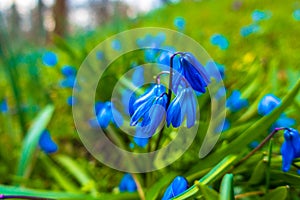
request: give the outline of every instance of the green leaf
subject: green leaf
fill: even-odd
[[[18,187],[10,186],[0,185],[0,188],[1,194],[8,195],[18,195],[31,196],[43,198],[65,199],[93,199],[91,196],[83,194],[78,193],[60,192],[50,191],[44,190],[30,189]]]
[[[199,182],[205,185],[207,185],[221,177],[225,172],[229,170],[230,166],[231,168],[232,166],[235,161],[237,157],[232,155],[229,155],[225,157],[225,158],[203,177],[199,180]],[[199,187],[197,186],[197,182],[187,190],[173,198],[175,200],[182,200],[190,197],[196,195],[199,190]]]
[[[212,189],[200,182],[195,183],[197,184],[197,188],[198,186],[200,190],[199,193],[201,193],[204,198],[205,199],[214,200],[218,200],[220,199],[220,195],[216,191]]]
[[[157,199],[158,196],[163,188],[173,180],[176,175],[176,173],[169,173],[165,175],[164,174],[163,178],[162,178],[149,188],[146,192],[146,200],[153,200]]]
[[[295,175],[290,173],[286,173],[279,170],[272,170],[271,169],[270,174],[271,179],[276,181],[281,180],[286,184],[288,184],[294,187],[295,188],[296,188],[300,189],[300,184],[299,186],[300,181],[300,177],[299,175]]]
[[[24,176],[28,175],[29,171],[29,166],[31,162],[41,134],[42,132],[47,126],[52,116],[54,110],[54,106],[50,105],[48,105],[42,110],[34,120],[24,140],[20,159],[18,166],[17,175],[25,177]]]
[[[250,181],[249,179],[249,184],[258,184],[262,182],[265,177],[266,167],[266,163],[262,160],[258,162],[258,163],[255,167],[251,176]]]
[[[57,155],[55,158],[55,160],[65,168],[69,173],[73,175],[75,179],[76,179],[80,182],[82,186],[82,190],[86,191],[90,191],[95,195],[97,194],[96,185],[95,187],[95,182],[87,173],[82,167],[78,165],[79,164],[69,157],[64,155]]]
[[[285,200],[287,197],[288,191],[288,187],[284,186],[280,186],[282,187],[278,187],[265,195],[263,198],[263,200]]]
[[[233,175],[231,174],[226,174],[223,178],[221,183],[220,194],[220,200],[233,200],[236,198],[234,198],[233,181]]]

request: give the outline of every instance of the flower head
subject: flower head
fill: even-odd
[[[52,139],[50,134],[48,130],[44,130],[41,135],[39,141],[39,145],[40,147],[45,153],[50,154],[56,152],[58,150],[58,146],[57,145]]]
[[[165,192],[163,197],[162,200],[168,200],[178,195],[183,192],[188,188],[188,184],[187,180],[183,177],[181,176],[177,176],[168,187]]]
[[[133,178],[130,174],[129,175],[128,173],[124,175],[120,182],[119,187],[120,192],[134,192],[138,189],[137,188],[136,184]]]
[[[202,64],[190,53],[183,53],[180,58],[180,64],[179,69],[178,71],[182,73],[193,89],[197,91],[198,92],[205,93],[206,89],[205,89],[210,82],[209,76]]]
[[[173,127],[179,127],[182,123],[185,117],[186,117],[186,121],[187,125],[188,128],[192,127],[195,123],[196,117],[196,100],[194,96],[193,91],[190,87],[182,89],[179,93],[170,104],[167,111],[167,126],[173,125]]]
[[[300,137],[299,133],[296,129],[290,128],[289,128],[285,130],[284,134],[284,138],[285,140],[281,147],[282,161],[282,170],[285,172],[289,171],[289,170],[294,159],[300,157]]]
[[[231,95],[227,100],[226,105],[232,112],[236,112],[248,106],[248,102],[247,99],[245,99],[241,98],[241,92],[237,90],[234,90]]]

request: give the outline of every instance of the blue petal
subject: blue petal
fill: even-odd
[[[258,113],[261,115],[267,115],[275,109],[281,102],[281,100],[279,98],[272,94],[268,94],[264,96],[259,103],[258,108]]]
[[[76,75],[76,68],[72,67],[74,66],[67,66],[69,65],[62,67],[61,72],[65,77],[74,76]]]
[[[168,200],[178,195],[183,192],[188,188],[188,184],[187,180],[183,177],[179,176],[177,176],[168,187],[165,192],[163,196],[162,200]]]
[[[57,56],[54,52],[47,52],[43,55],[42,60],[44,65],[52,67],[56,65],[58,61]]]
[[[126,191],[130,192],[134,192],[138,189],[137,188],[136,184],[133,178],[130,174],[128,174],[128,173],[124,175],[120,182],[119,187],[120,192],[126,192]]]
[[[290,168],[295,155],[292,145],[291,141],[285,141],[282,146],[281,148],[282,160],[282,170],[285,172],[289,171]]]

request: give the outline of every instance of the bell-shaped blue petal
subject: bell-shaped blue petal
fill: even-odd
[[[168,200],[178,195],[183,192],[188,188],[188,184],[187,180],[183,177],[181,176],[177,176],[168,187],[165,192],[163,196],[162,200]]]
[[[264,116],[267,115],[275,109],[281,102],[281,100],[279,98],[272,94],[268,94],[264,96],[259,103],[258,108],[258,112],[259,114]]]
[[[194,90],[199,91],[197,92],[205,93],[206,89],[205,89],[210,82],[209,76],[202,64],[200,64],[196,58],[190,53],[184,53],[184,54],[180,59],[182,69],[183,73],[184,76]]]
[[[42,151],[43,150],[45,153],[50,154],[56,152],[58,150],[58,146],[57,145],[52,139],[50,134],[48,130],[44,130],[41,135],[39,141],[39,145]]]
[[[132,176],[128,173],[124,175],[120,182],[119,187],[120,192],[135,192],[137,189],[137,187],[135,182]]]

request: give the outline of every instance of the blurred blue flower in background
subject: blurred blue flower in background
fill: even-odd
[[[72,66],[67,65],[62,67],[61,72],[64,76],[65,77],[64,79],[60,81],[60,86],[63,88],[73,88],[76,80],[76,72],[77,72],[76,68]]]
[[[206,64],[206,68],[209,75],[211,77],[215,78],[217,82],[219,82],[224,79],[225,75],[225,66],[216,62],[212,61],[208,61]]]
[[[143,37],[144,38],[139,38],[136,40],[136,44],[141,48],[143,47],[154,48],[158,48],[162,47],[162,46],[166,39],[166,37],[165,33],[161,32],[156,35],[157,36],[149,34],[148,34]]]
[[[144,83],[144,68],[142,67],[136,67],[135,66],[134,71],[132,75],[132,82],[134,85],[139,87],[143,85]]]
[[[272,12],[268,11],[255,10],[253,11],[251,17],[252,15],[252,19],[254,22],[258,22],[260,21],[269,19],[271,17],[271,13]]]
[[[186,22],[184,18],[182,17],[176,17],[174,20],[174,25],[178,31],[184,31],[185,29]]]
[[[292,163],[295,158],[299,158],[300,156],[300,137],[299,132],[295,129],[291,128],[287,128],[284,133],[284,138],[285,140],[281,147],[282,161],[282,170],[285,172],[289,171]]]
[[[134,192],[138,189],[137,188],[136,184],[131,174],[127,173],[126,173],[121,180],[119,184],[119,188],[120,192]]]
[[[260,101],[258,105],[258,113],[261,115],[267,115],[275,109],[281,102],[281,100],[279,98],[272,94],[266,94]]]
[[[253,149],[257,147],[260,143],[259,142],[255,140],[256,141],[252,141],[249,145],[250,148]]]
[[[111,44],[111,46],[114,50],[119,51],[122,49],[122,45],[120,41],[121,40],[115,39],[114,39]]]
[[[241,36],[246,37],[252,34],[253,33],[255,33],[259,31],[260,29],[259,25],[255,24],[250,24],[252,25],[245,26],[240,29],[240,32]]]
[[[215,130],[215,133],[220,133],[225,131],[229,129],[230,127],[230,123],[228,119],[224,119],[223,121],[220,121],[223,122],[223,126],[222,123],[219,123],[221,124],[217,126]]]
[[[293,127],[291,126],[295,125],[296,121],[294,119],[287,117],[284,113],[282,114],[281,114],[279,118],[276,120],[274,124],[273,123],[270,129],[273,130],[278,127]]]
[[[50,134],[48,130],[44,130],[41,135],[39,141],[39,145],[42,151],[43,151],[48,154],[54,153],[58,150],[58,146],[57,145],[52,139]]]
[[[183,192],[188,188],[188,184],[187,180],[183,177],[181,176],[177,176],[177,178],[176,176],[170,185],[169,185],[164,194],[162,200],[168,200],[178,195]]]
[[[246,99],[241,98],[241,92],[238,90],[234,90],[233,92],[232,90],[231,96],[227,99],[226,104],[226,108],[227,106],[229,110],[233,112],[236,112],[248,106],[249,104],[248,105],[248,100]]]
[[[9,112],[8,111],[8,106],[7,101],[8,100],[4,99],[0,101],[0,112],[5,113]]]
[[[293,12],[293,16],[296,21],[300,21],[300,9],[298,9]]]
[[[228,49],[229,45],[229,41],[226,38],[226,37],[221,34],[213,34],[210,39],[211,44],[218,46],[221,50],[225,50]]]
[[[42,55],[42,60],[44,65],[52,67],[56,65],[58,61],[57,55],[53,52],[49,52],[51,51],[44,53],[43,57]]]
[[[177,96],[173,99],[168,108],[167,113],[167,117],[166,122],[167,120],[167,126],[170,126],[171,123],[175,128],[179,127],[182,123],[185,117],[186,117],[186,122],[187,128],[188,128],[192,127],[195,123],[196,117],[196,103],[197,105],[196,99],[194,96],[192,88],[188,87],[181,90]]]
[[[139,126],[137,126],[136,129],[136,133],[133,139],[135,144],[138,146],[143,148],[148,144],[150,137],[146,137],[148,136],[145,137],[144,131],[143,133],[143,127]]]
[[[109,102],[97,102],[95,105],[95,110],[96,118],[91,119],[90,118],[89,123],[92,128],[99,128],[99,126],[102,128],[107,128],[109,124],[109,123],[113,122],[112,123],[119,127],[122,126],[123,122],[123,118],[120,112],[114,107],[113,103]]]

